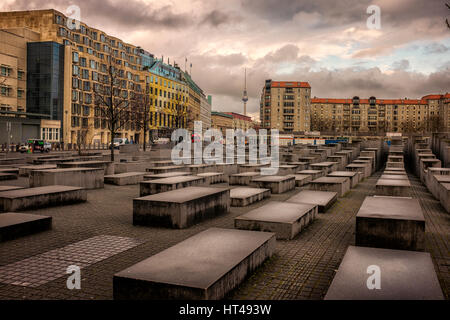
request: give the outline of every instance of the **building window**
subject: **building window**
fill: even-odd
[[[87,69],[82,69],[82,78],[85,79],[89,79],[89,70]]]
[[[84,105],[83,108],[83,116],[89,116],[90,112],[90,110],[89,106]]]
[[[79,76],[80,72],[79,71],[79,67],[77,65],[73,65],[73,75],[75,76]]]

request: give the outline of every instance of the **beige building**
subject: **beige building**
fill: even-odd
[[[188,73],[184,72],[182,74],[183,79],[188,87],[189,96],[188,105],[189,114],[188,118],[189,120],[188,129],[192,131],[194,130],[194,121],[202,121],[202,128],[203,132],[209,128],[211,128],[211,106],[206,97],[202,89],[196,84]]]
[[[39,10],[35,11],[0,12],[0,29],[28,28],[34,34],[33,45],[28,47],[28,60],[37,63],[45,52],[58,52],[57,62],[52,61],[48,75],[56,75],[57,89],[47,90],[53,95],[50,100],[37,95],[41,88],[28,88],[36,93],[32,95],[35,99],[32,104],[33,108],[51,116],[49,120],[62,120],[61,142],[76,144],[79,137],[84,136],[85,143],[109,143],[111,137],[108,128],[107,119],[96,101],[95,91],[100,92],[108,87],[108,69],[111,64],[118,72],[118,82],[114,87],[122,98],[131,102],[136,95],[148,86],[151,104],[149,129],[163,132],[166,134],[176,127],[184,126],[190,98],[190,92],[178,66],[166,63],[134,45],[125,42],[98,29],[90,27],[84,23],[70,24],[70,20],[63,14],[55,10]],[[142,132],[135,113],[129,108],[125,113],[118,136],[142,142]],[[2,90],[8,93],[12,90]]]
[[[233,118],[233,129],[238,130],[236,129],[241,129],[244,131],[249,130],[247,129],[253,128],[253,122],[251,117],[243,115],[238,113],[230,112],[226,112],[226,114],[228,114],[232,116]]]
[[[277,129],[281,132],[297,132],[310,130],[310,108],[311,86],[306,82],[300,82],[278,81],[266,80],[261,96],[260,109],[260,114],[261,128],[268,129]]]
[[[39,41],[39,34],[30,30],[22,28],[16,28],[14,29],[0,30],[0,116],[23,116],[27,109],[26,106],[27,55],[27,42]]]
[[[226,130],[229,129],[233,129],[234,127],[233,116],[229,114],[221,112],[212,111],[211,114],[211,128],[217,129],[221,131],[223,136],[225,137],[226,135]]]
[[[315,98],[311,99],[311,130],[323,132],[334,132],[342,134],[347,134],[359,132],[375,133],[382,134],[386,132],[422,132],[441,131],[448,127],[448,112],[444,106],[445,97],[448,95],[429,95],[425,96],[421,99],[377,99],[373,96],[368,99],[361,99],[355,96],[351,99],[341,99]]]
[[[205,96],[201,96],[200,101],[200,112],[199,119],[202,123],[203,130],[207,130],[207,129],[211,128],[211,105]]]

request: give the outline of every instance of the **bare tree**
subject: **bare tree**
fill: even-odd
[[[439,131],[440,127],[440,119],[438,114],[429,115],[429,116],[427,120],[427,127],[429,132],[435,132]]]
[[[107,127],[110,133],[111,161],[114,161],[114,138],[131,120],[132,105],[127,88],[127,82],[123,69],[115,67],[114,58],[107,55],[106,75],[99,75],[100,77],[99,82],[102,84],[94,84],[93,88],[95,105],[99,108],[102,116],[106,119]]]
[[[150,120],[150,110],[152,103],[152,101],[149,95],[149,86],[147,83],[145,88],[136,94],[133,100],[133,104],[135,112],[137,129],[142,129],[143,133],[143,151],[146,152],[147,136],[147,132],[149,132]]]
[[[194,123],[197,119],[198,120],[193,112],[188,110],[187,107],[188,106],[184,107],[182,105],[178,105],[176,108],[175,112],[176,118],[176,128],[192,128],[194,127]]]
[[[446,20],[445,19],[448,28],[450,29],[450,23],[447,17]],[[445,4],[448,9],[450,10],[450,5],[446,3],[447,4]]]
[[[77,145],[78,153],[81,157],[81,151],[82,145],[86,145],[87,141],[87,138],[90,130],[89,129],[89,125],[88,128],[83,128],[77,132]]]

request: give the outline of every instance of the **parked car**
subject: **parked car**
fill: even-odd
[[[30,148],[27,144],[21,144],[18,149],[19,152],[23,153],[27,152]]]
[[[51,143],[47,142],[44,142],[44,146],[43,149],[44,147],[44,152],[50,152],[52,148],[52,147]]]
[[[115,149],[119,149],[120,145],[130,144],[129,143],[129,142],[127,138],[114,138],[113,142],[114,148]],[[111,143],[109,147],[111,150]]]
[[[154,143],[155,144],[166,144],[170,143],[170,139],[168,138],[159,138],[155,140]]]
[[[41,153],[45,152],[49,152],[51,149],[51,144],[41,139],[30,139],[27,141],[28,147],[24,152],[28,150],[31,148],[33,151],[34,152],[40,151]]]

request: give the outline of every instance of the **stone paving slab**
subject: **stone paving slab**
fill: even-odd
[[[91,238],[57,249],[10,264],[0,267],[0,283],[4,283],[28,287],[38,287],[63,276],[67,275],[66,271],[69,266],[74,265],[83,268],[134,247],[142,243],[141,241],[130,238],[104,235]]]

